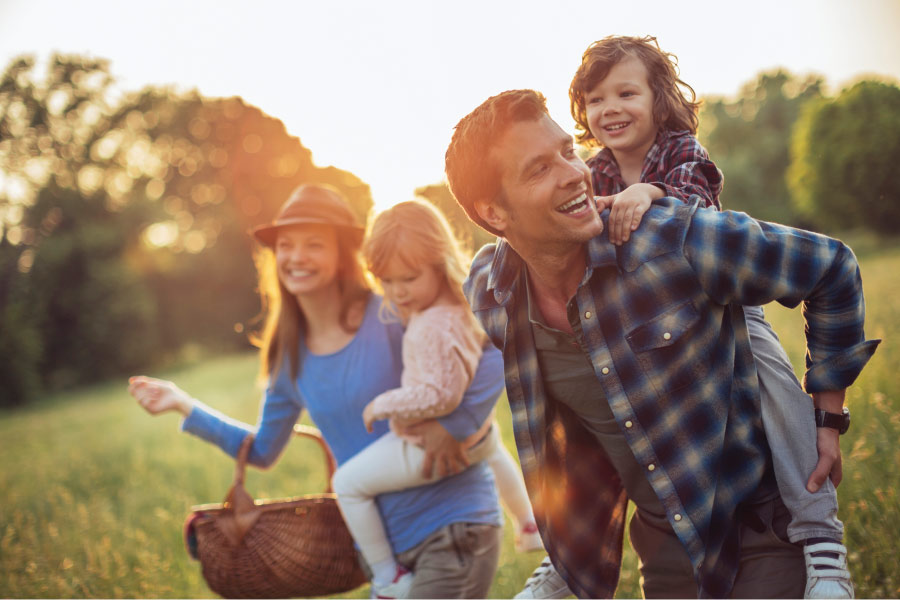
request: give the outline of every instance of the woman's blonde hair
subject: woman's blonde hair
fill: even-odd
[[[385,272],[390,261],[396,259],[412,270],[426,266],[436,267],[443,276],[443,280],[455,301],[464,306],[469,306],[461,288],[467,276],[472,257],[464,250],[444,215],[429,202],[413,200],[400,203],[379,214],[372,223],[363,245],[363,255],[372,274],[378,277]],[[397,318],[394,307],[384,298],[382,305],[382,315]],[[480,326],[471,313],[467,311],[474,329],[483,333]]]
[[[295,296],[288,291],[279,280],[274,251],[270,246],[264,245],[259,247],[254,257],[258,275],[258,291],[261,301],[264,324],[261,335],[252,336],[251,341],[260,348],[260,379],[274,381],[287,358],[292,379],[296,379],[300,372],[300,341],[307,329],[306,319],[301,310]],[[359,327],[350,322],[349,312],[352,307],[367,299],[372,289],[372,280],[364,265],[360,250],[359,237],[341,227],[333,227],[337,237],[338,247],[338,265],[336,278],[340,295],[340,324],[348,332],[355,332]],[[308,185],[314,192],[316,186]]]

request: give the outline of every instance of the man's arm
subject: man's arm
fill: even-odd
[[[803,388],[809,393],[840,391],[851,385],[875,350],[880,340],[866,340],[863,330],[865,309],[862,287],[857,261],[851,250],[838,240],[810,232],[755,220],[742,213],[694,210],[685,234],[684,253],[708,296],[720,304],[762,305],[775,300],[791,309],[801,304],[806,325],[807,351]]]

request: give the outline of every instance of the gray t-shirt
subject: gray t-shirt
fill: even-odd
[[[575,336],[544,324],[537,303],[533,300],[530,285],[526,282],[529,316],[532,328],[536,351],[546,393],[549,399],[566,405],[575,413],[583,424],[598,440],[621,479],[627,494],[637,507],[654,515],[665,516],[664,508],[650,485],[642,468],[636,460],[615,418],[591,364],[589,356],[580,342],[582,338],[579,322],[573,323]]]

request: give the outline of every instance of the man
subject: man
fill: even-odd
[[[592,194],[589,171],[576,153],[571,138],[548,116],[543,96],[530,90],[516,90],[490,98],[458,123],[445,159],[451,191],[474,222],[503,239],[480,250],[465,286],[472,309],[504,356],[506,380],[520,460],[543,540],[558,572],[577,596],[612,597],[618,579],[627,498],[638,506],[631,524],[631,541],[641,560],[645,596],[801,596],[805,580],[803,552],[784,538],[787,517],[772,476],[770,456],[760,417],[757,381],[741,304],[758,305],[777,300],[791,307],[805,301],[809,357],[804,384],[818,408],[840,414],[845,388],[853,382],[879,341],[864,341],[861,285],[853,252],[836,240],[780,226],[756,222],[745,215],[701,210],[667,198],[653,205],[626,246],[610,245]],[[825,437],[826,453],[839,460],[837,434]]]

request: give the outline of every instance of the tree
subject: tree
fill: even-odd
[[[725,183],[721,198],[724,208],[744,211],[755,218],[795,225],[803,224],[794,211],[785,177],[789,162],[790,131],[802,108],[808,102],[822,97],[823,80],[818,76],[799,78],[783,70],[760,74],[756,81],[744,86],[736,99],[730,100],[719,98],[706,99],[700,114],[700,138],[709,151],[711,158],[724,173]]]
[[[839,93],[838,97],[810,105],[799,120],[793,133],[792,158],[789,180],[797,209],[811,221],[831,231],[861,226],[877,232],[895,235],[900,227],[900,178],[897,173],[897,166],[900,162],[900,86],[876,81],[862,81]]]
[[[293,188],[304,182],[330,183],[344,192],[363,221],[373,205],[367,185],[350,173],[333,167],[321,168],[312,163],[312,153],[285,130],[284,124],[237,98],[207,99],[194,92],[183,94],[152,87],[131,94],[116,89],[106,61],[54,55],[43,73],[29,56],[13,60],[0,79],[0,330],[4,331],[0,343],[0,405],[21,403],[43,388],[66,386],[128,372],[176,353],[189,342],[224,350],[247,346],[245,323],[251,323],[259,309],[248,229],[270,220]]]
[[[415,195],[432,203],[445,215],[459,240],[474,253],[484,245],[496,241],[496,237],[483,230],[472,222],[454,198],[447,184],[441,183],[420,187],[415,190]]]

